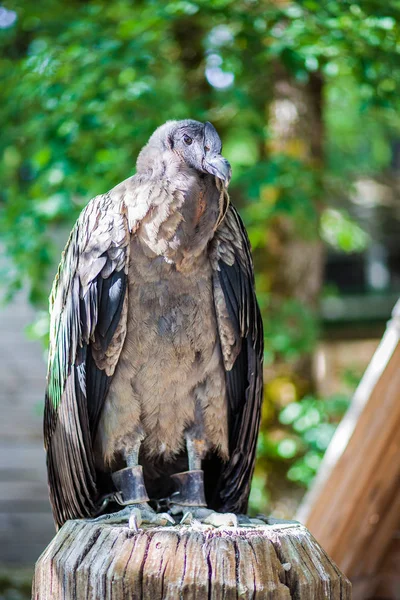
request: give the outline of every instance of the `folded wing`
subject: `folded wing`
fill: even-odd
[[[230,206],[222,223],[216,232],[211,253],[212,265],[214,270],[213,283],[214,300],[226,377],[228,408],[229,445],[230,459],[225,465],[217,458],[211,458],[205,465],[206,490],[213,508],[229,512],[246,513],[255,460],[256,446],[260,421],[263,384],[263,326],[255,294],[254,274],[249,241],[243,223],[234,207]]]
[[[98,486],[93,451],[93,443],[100,414],[125,338],[127,306],[127,276],[129,245],[128,221],[123,203],[117,201],[109,194],[94,198],[83,211],[72,231],[63,255],[50,297],[50,346],[44,422],[44,432],[51,503],[56,524],[60,526],[68,519],[92,516],[96,510],[96,504],[102,491]]]

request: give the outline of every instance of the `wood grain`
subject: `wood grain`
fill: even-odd
[[[235,600],[239,598],[261,600],[318,599],[346,600],[351,598],[351,585],[306,529],[296,522],[279,522],[272,520],[264,526],[215,529],[202,525],[193,526],[155,527],[135,532],[125,527],[68,520],[36,563],[32,599],[37,600],[169,600],[181,599]]]
[[[353,593],[355,600],[363,600],[374,597],[374,591],[379,583],[382,563],[393,536],[400,525],[400,377],[400,300],[396,306],[385,334],[355,394],[351,407],[338,428],[327,451],[314,487],[306,497],[296,517],[306,525],[354,584]],[[399,595],[390,595],[389,600],[398,599]]]

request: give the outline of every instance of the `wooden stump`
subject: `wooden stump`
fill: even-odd
[[[270,520],[265,526],[215,529],[205,525],[189,526],[151,527],[135,532],[126,527],[89,523],[82,521],[70,521],[65,524],[36,563],[32,599],[37,600],[133,600],[224,599],[294,599],[314,600],[325,599],[346,600],[351,598],[351,585],[306,529],[296,522]]]

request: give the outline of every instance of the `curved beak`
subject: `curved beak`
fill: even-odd
[[[209,173],[214,175],[223,181],[224,185],[227,187],[230,181],[232,172],[231,167],[228,161],[220,154],[214,154],[216,155],[207,156],[204,162],[205,168]]]
[[[203,162],[204,170],[222,180],[226,188],[230,181],[232,173],[231,167],[228,161],[221,154],[221,147],[222,149],[221,141],[217,132],[213,125],[206,121],[204,132],[204,145],[205,153]]]

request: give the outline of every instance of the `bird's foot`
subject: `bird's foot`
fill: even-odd
[[[175,525],[175,522],[172,516],[167,513],[157,513],[146,503],[136,503],[127,505],[119,511],[107,514],[88,520],[93,523],[120,524],[127,523],[130,529],[137,531],[142,524],[152,525],[156,526]]]
[[[264,526],[269,523],[267,522],[266,518],[262,519],[262,518],[255,517],[250,517],[246,515],[242,514],[238,514],[237,516],[239,524],[239,526],[250,527],[255,527]]]
[[[201,506],[197,507],[190,507],[176,504],[170,506],[170,513],[173,515],[183,514],[179,524],[196,525],[196,522],[215,527],[245,527],[254,528],[267,525],[267,521],[260,518],[253,518],[243,514],[225,513],[217,512]]]
[[[230,513],[219,513],[207,508],[201,506],[197,507],[190,507],[176,504],[171,506],[170,510],[171,514],[175,515],[181,513],[183,513],[180,523],[182,524],[195,525],[199,523],[216,527],[238,527],[239,523],[237,515]]]

